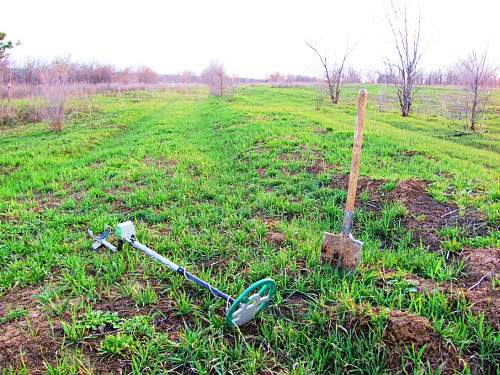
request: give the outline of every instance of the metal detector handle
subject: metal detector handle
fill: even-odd
[[[367,98],[367,89],[361,89],[358,95],[357,112],[357,116],[355,132],[353,145],[351,165],[351,169],[349,177],[347,196],[344,215],[344,223],[342,233],[347,236],[351,231],[354,207],[355,203],[357,186],[361,157],[362,145],[363,131],[365,119],[365,110]]]
[[[158,261],[172,270],[187,278],[189,280],[205,288],[210,291],[213,295],[222,299],[229,303],[233,303],[234,299],[230,296],[221,291],[210,284],[200,279],[176,264],[164,257],[154,251],[138,241],[133,237],[122,239],[127,242],[133,247],[141,251],[146,255]]]

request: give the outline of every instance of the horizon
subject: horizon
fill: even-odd
[[[131,1],[99,3],[93,0],[78,9],[78,18],[74,17],[75,9],[64,2],[57,0],[41,3],[28,0],[7,4],[4,10],[9,16],[4,22],[2,31],[7,33],[8,39],[22,43],[10,52],[12,62],[20,63],[30,58],[49,61],[65,55],[78,62],[96,62],[112,65],[119,69],[137,66],[147,66],[164,75],[190,71],[198,74],[212,61],[222,62],[230,74],[246,78],[263,79],[276,72],[286,75],[301,75],[315,77],[321,74],[319,62],[313,52],[306,46],[305,41],[311,42],[330,56],[342,54],[346,43],[357,46],[346,64],[364,72],[383,69],[383,58],[392,55],[394,49],[386,17],[387,1],[377,3],[359,0],[348,3],[335,4],[331,2],[314,1],[305,6],[300,4],[280,1],[268,5],[259,0],[251,6],[223,1],[216,6],[195,0],[173,4],[156,4],[150,0],[142,3],[151,5],[136,9]],[[500,8],[496,1],[481,0],[472,5],[468,2],[444,0],[436,4],[429,0],[408,3],[411,14],[416,15],[421,11],[423,40],[425,51],[420,70],[437,69],[452,65],[472,51],[488,48],[489,62],[500,61],[499,44],[494,38],[496,30],[495,20]],[[338,11],[349,16],[338,19],[334,16]],[[447,17],[452,8],[454,17]],[[471,25],[467,30],[463,25]],[[479,18],[475,13],[482,12]]]

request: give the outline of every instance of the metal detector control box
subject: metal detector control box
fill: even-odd
[[[116,236],[122,240],[126,241],[130,240],[134,235],[135,237],[135,227],[132,221],[127,221],[117,225],[116,228],[115,232]]]

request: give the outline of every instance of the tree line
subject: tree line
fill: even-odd
[[[468,126],[470,130],[477,131],[480,127],[479,119],[484,111],[490,95],[488,88],[494,86],[499,86],[500,80],[498,73],[498,67],[488,64],[488,52],[486,48],[482,52],[472,51],[455,65],[443,71],[438,69],[424,73],[420,68],[425,50],[422,44],[422,19],[420,13],[414,15],[406,5],[391,1],[391,6],[386,15],[392,41],[393,53],[391,57],[387,57],[384,62],[385,69],[383,73],[377,73],[377,82],[393,85],[396,89],[401,115],[406,118],[411,115],[415,94],[415,87],[422,84],[435,85],[451,84],[463,86],[465,101],[465,110],[468,120]],[[347,61],[353,50],[347,43],[344,48],[339,49],[338,58],[334,59],[322,52],[312,43],[306,42],[307,47],[311,49],[319,60],[323,74],[323,78],[326,83],[328,95],[332,104],[337,104],[340,99],[341,86],[346,80],[345,70]]]

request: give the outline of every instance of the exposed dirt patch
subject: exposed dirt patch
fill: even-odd
[[[262,168],[258,168],[257,171],[258,175],[261,177],[265,177],[266,173],[266,170]]]
[[[158,302],[154,304],[142,307],[137,307],[130,299],[121,297],[112,300],[102,301],[92,309],[97,310],[116,312],[122,318],[129,318],[140,315],[155,315],[153,322],[156,328],[167,334],[171,340],[177,340],[180,332],[185,325],[192,321],[188,316],[184,317],[180,316],[175,313],[175,304],[173,301],[163,298],[159,294]],[[90,347],[97,352],[98,345],[100,340],[94,342],[90,342]]]
[[[36,302],[33,297],[40,292],[38,288],[25,288],[23,289],[17,288],[11,290],[6,294],[2,297],[0,297],[1,302],[0,307],[0,316],[4,316],[11,309],[19,309],[24,308],[28,309],[36,306]]]
[[[424,278],[417,275],[411,274],[407,274],[402,277],[400,275],[397,271],[391,270],[383,270],[378,272],[378,278],[377,285],[382,288],[394,285],[395,282],[402,281],[408,284],[408,286],[415,291],[428,294],[432,294],[436,292],[446,292],[451,290],[451,286],[447,283],[434,281],[434,280]]]
[[[281,233],[277,232],[270,232],[269,234],[268,232],[267,238],[268,242],[272,244],[277,247],[280,247],[284,244],[285,240],[285,235]]]
[[[303,154],[301,152],[295,151],[293,152],[286,152],[279,155],[278,158],[279,160],[288,162],[293,161],[298,161],[302,159],[303,158]]]
[[[479,279],[486,275],[490,275],[488,279],[498,278],[500,274],[500,249],[496,248],[483,248],[479,249],[466,249],[461,255],[465,265],[464,270],[471,279]]]
[[[326,162],[322,157],[321,153],[320,153],[316,151],[315,150],[314,155],[315,158],[312,164],[306,167],[306,171],[311,174],[318,174],[331,170],[335,168],[335,166]]]
[[[144,157],[144,163],[148,166],[153,166],[160,169],[167,169],[169,170],[174,167],[178,164],[177,160],[171,159],[167,159],[163,157],[156,159],[148,157]]]
[[[357,189],[356,206],[369,210],[381,211],[380,210],[383,204],[383,200],[385,196],[385,193],[381,187],[387,182],[384,180],[376,180],[368,177],[360,176],[358,180]],[[333,175],[330,187],[347,191],[349,175],[334,176]],[[367,193],[369,199],[365,200],[360,199],[362,193]]]
[[[82,201],[87,191],[83,190],[75,191],[70,184],[64,184],[64,192],[55,192],[51,191],[45,192],[38,191],[34,192],[33,198],[36,204],[34,211],[39,212],[48,209],[57,209],[61,207],[66,200],[72,199],[78,202],[78,201]]]
[[[440,228],[448,226],[456,226],[463,227],[466,235],[485,235],[487,231],[485,220],[479,212],[470,209],[464,216],[460,216],[458,207],[454,202],[444,203],[438,202],[433,198],[427,194],[427,188],[430,182],[418,180],[401,181],[388,195],[388,200],[402,202],[407,209],[409,213],[403,220],[403,225],[412,231],[417,238],[422,240],[431,250],[439,250],[441,238],[437,232]]]
[[[261,141],[255,143],[252,149],[253,152],[259,154],[267,154],[270,152],[270,148],[268,147],[266,142]]]
[[[304,315],[308,311],[309,307],[308,303],[309,297],[301,292],[295,291],[290,295],[278,306],[279,310],[280,316],[285,316],[288,318],[293,319],[298,316]]]
[[[405,280],[416,287],[417,291],[429,294],[432,294],[436,292],[444,292],[450,290],[449,284],[445,283],[441,283],[428,279],[423,278],[416,275],[410,275],[405,278]]]
[[[388,321],[384,333],[384,342],[390,350],[395,352],[395,355],[389,357],[389,365],[391,369],[398,369],[401,365],[400,353],[405,351],[406,347],[413,347],[417,352],[425,346],[422,358],[424,362],[428,362],[434,371],[440,369],[442,374],[453,373],[459,370],[461,365],[456,350],[452,347],[445,344],[433,329],[429,321],[423,317],[413,315],[407,312],[394,310],[389,313]],[[411,373],[415,369],[407,367],[406,370]]]
[[[413,348],[415,352],[422,350],[423,354],[421,360],[426,364],[428,363],[433,373],[439,369],[441,374],[453,374],[463,369],[463,360],[452,346],[445,343],[434,330],[428,319],[404,311],[375,308],[359,305],[355,312],[349,311],[340,314],[335,307],[336,315],[332,321],[338,320],[338,315],[344,315],[342,326],[344,330],[367,335],[374,325],[379,326],[382,315],[385,322],[382,344],[390,353],[386,358],[386,365],[390,373],[413,373],[415,369],[411,367],[412,363],[406,358],[402,364],[402,354]],[[335,326],[329,329],[337,329]]]
[[[298,161],[303,160],[312,159],[311,163],[305,167],[305,171],[310,174],[319,174],[331,170],[335,168],[335,166],[326,162],[319,151],[313,151],[311,156],[311,151],[307,145],[300,146],[301,151],[296,151],[281,153],[278,157],[279,160],[286,162]],[[286,167],[282,168],[282,172],[290,174],[290,172]]]
[[[491,284],[483,284],[473,289],[468,289],[464,291],[466,297],[471,303],[471,311],[477,314],[484,313],[487,321],[489,321],[496,331],[500,331],[500,293],[499,289],[493,290]]]
[[[463,283],[464,292],[466,297],[472,304],[471,308],[474,313],[484,312],[486,318],[493,326],[497,331],[500,330],[500,289],[493,286],[493,280],[498,278],[500,271],[500,249],[496,248],[485,248],[481,249],[467,249],[462,254],[462,258],[465,264],[464,269],[466,273],[466,278]]]
[[[165,237],[171,235],[172,231],[172,229],[170,225],[160,224],[162,225],[154,224],[156,225],[151,225],[149,226],[149,230],[161,237]]]
[[[0,325],[0,367],[6,369],[10,368],[15,371],[26,365],[30,374],[42,374],[46,373],[44,362],[54,364],[58,358],[63,355],[60,351],[64,336],[60,321],[55,318],[49,321],[47,312],[42,309],[34,297],[40,290],[33,288],[10,290],[0,301],[0,317],[5,319],[12,310],[24,310],[25,314],[19,317],[10,319]],[[178,340],[179,334],[186,324],[190,325],[191,321],[189,316],[178,316],[175,312],[175,303],[167,299],[160,297],[156,304],[143,307],[138,307],[129,299],[121,297],[115,292],[110,297],[93,305],[91,309],[118,313],[120,318],[129,318],[139,315],[149,315],[154,317],[152,322],[156,329],[166,333],[171,340]],[[93,370],[97,373],[128,373],[130,369],[130,361],[116,357],[103,356],[99,351],[100,343],[106,334],[112,334],[116,330],[107,326],[98,332],[90,332],[77,346],[82,350],[83,360],[86,367]],[[64,313],[64,320],[70,319],[68,313]],[[156,284],[155,289],[160,288]]]
[[[402,155],[406,157],[412,157],[418,154],[418,151],[412,150],[404,150],[406,151],[402,151],[401,154]]]
[[[0,317],[7,320],[4,324],[0,324],[0,363],[3,368],[10,368],[16,370],[22,368],[22,364],[26,365],[30,374],[41,374],[46,372],[44,362],[53,363],[58,354],[62,338],[58,331],[60,325],[58,321],[49,322],[46,315],[33,297],[40,291],[34,288],[16,289],[12,290],[1,299],[0,308]],[[13,310],[26,311],[23,315],[15,319],[6,319]]]
[[[478,211],[469,208],[462,217],[458,206],[452,202],[440,203],[433,198],[426,192],[430,182],[421,180],[408,180],[399,182],[392,190],[389,189],[385,180],[374,180],[367,177],[361,177],[358,182],[357,197],[358,206],[363,207],[368,210],[372,210],[379,213],[385,203],[401,202],[406,208],[408,213],[401,221],[403,226],[412,231],[415,242],[422,243],[431,250],[439,250],[441,241],[439,230],[444,227],[455,226],[463,228],[463,234],[468,236],[485,235],[488,231],[486,220]],[[349,175],[334,177],[331,186],[340,189],[347,190]],[[360,199],[363,193],[369,197],[364,200]]]
[[[453,282],[439,282],[411,274],[401,277],[394,271],[383,271],[379,273],[377,285],[381,287],[390,287],[394,285],[394,281],[400,281],[408,283],[410,288],[417,292],[431,294],[438,292],[444,293],[452,304],[454,300],[464,298],[469,301],[471,311],[475,314],[484,313],[487,321],[498,331],[500,328],[500,288],[493,288],[492,281],[494,278],[498,277],[500,269],[500,249],[488,248],[484,249],[468,249],[462,255],[465,265],[464,269],[466,276]]]

